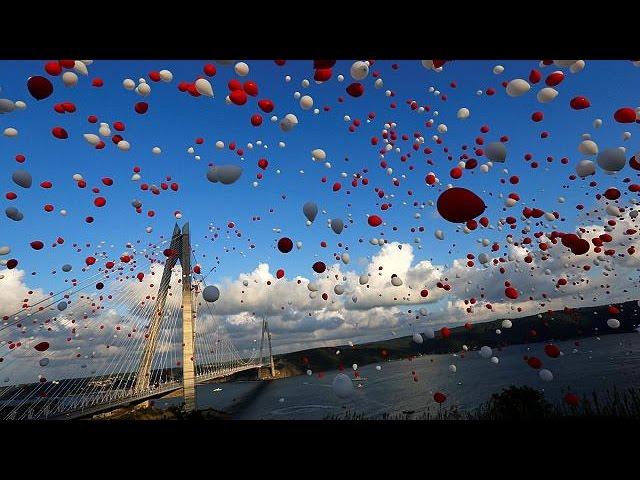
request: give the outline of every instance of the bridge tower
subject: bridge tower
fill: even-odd
[[[268,342],[269,358],[271,378],[275,378],[275,369],[272,351],[271,339],[271,335],[266,317],[263,317],[260,347],[259,365],[263,365],[264,356],[263,352],[264,348],[264,339],[266,334]],[[258,372],[258,379],[260,379],[260,374],[261,370],[259,367]]]
[[[179,260],[181,266],[183,338],[183,356],[182,360],[183,380],[183,392],[186,411],[192,411],[196,409],[195,388],[194,333],[194,326],[191,277],[191,254],[189,224],[185,223],[181,230],[176,223],[171,239],[170,248],[174,254],[166,259],[155,306],[149,327],[147,339],[138,369],[133,393],[141,393],[148,389],[150,385],[153,359],[157,345],[160,328],[164,315],[165,305],[171,278],[171,272]]]

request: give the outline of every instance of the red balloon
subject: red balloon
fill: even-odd
[[[576,394],[572,393],[567,393],[564,397],[564,402],[572,407],[577,407],[579,404],[579,398]]]
[[[505,296],[506,296],[511,299],[517,299],[519,295],[518,296],[518,292],[515,288],[511,287],[509,287],[505,289]]]
[[[532,69],[529,75],[529,82],[534,84],[538,83],[541,79],[542,75],[538,70]]]
[[[32,241],[30,244],[31,247],[35,250],[41,250],[44,246],[43,242],[38,240],[36,241]]]
[[[43,352],[49,349],[49,343],[45,341],[43,341],[34,346],[34,349],[40,352]]]
[[[440,330],[441,336],[444,338],[449,338],[451,334],[451,330],[447,327],[442,327]]]
[[[370,215],[368,218],[368,224],[373,227],[377,227],[381,225],[383,221],[382,218],[377,215]]]
[[[279,279],[283,278],[285,274],[284,270],[282,269],[278,269],[276,273],[276,278]]]
[[[319,261],[313,264],[312,269],[317,273],[322,273],[326,270],[326,266],[323,262]]]
[[[633,108],[625,107],[626,108],[621,108],[617,110],[614,114],[614,118],[617,122],[622,123],[634,123],[636,119],[636,113]]]
[[[565,246],[571,249],[572,253],[576,255],[581,255],[587,253],[590,249],[590,245],[588,241],[580,238],[574,234],[566,234],[562,236],[561,243]]]
[[[139,272],[136,277],[137,277],[140,282],[142,282],[144,277],[144,273],[140,272]]]
[[[113,185],[113,181],[111,178],[105,177],[101,179],[102,183],[107,186],[111,186]]]
[[[51,82],[46,78],[41,76],[33,76],[28,80],[27,85],[29,92],[35,99],[40,100],[44,99],[50,96],[53,92],[53,86]]]
[[[149,107],[148,103],[144,102],[137,102],[134,106],[134,110],[139,114],[143,114],[147,112]]]
[[[607,189],[604,194],[605,198],[609,200],[616,200],[620,198],[621,194],[619,190],[613,187],[608,189]]]
[[[564,74],[560,71],[556,71],[547,76],[545,80],[545,82],[548,86],[553,87],[558,85],[562,82],[564,78]]]
[[[314,60],[314,69],[329,69],[333,67],[336,63],[336,60]]]
[[[60,127],[53,127],[52,132],[53,136],[59,139],[66,139],[68,138],[68,134],[66,130],[64,128]]]
[[[254,97],[258,95],[258,85],[253,81],[247,81],[243,84],[243,88],[246,94],[247,94]]]
[[[576,97],[575,97],[570,101],[570,105],[572,109],[578,110],[585,109],[589,107],[590,107],[590,103],[588,99],[586,97],[582,96],[578,96]]]
[[[228,82],[228,86],[229,90],[233,91],[238,90],[242,90],[242,85],[239,80],[233,79]]]
[[[230,94],[229,96],[232,103],[239,106],[244,105],[247,101],[247,97],[246,93],[242,90],[233,90]]]
[[[346,89],[347,93],[351,96],[356,98],[362,96],[364,92],[364,88],[362,84],[358,82],[357,82],[350,84]]]
[[[95,258],[90,256],[85,259],[85,263],[89,266],[95,264],[96,260]]]
[[[48,62],[45,66],[45,70],[48,74],[53,76],[57,76],[62,72],[62,68],[58,61],[52,61]]]
[[[530,367],[536,369],[540,369],[542,366],[542,361],[536,357],[531,357],[529,358],[528,358],[527,362]]]
[[[433,397],[435,402],[436,402],[439,404],[441,404],[446,401],[447,396],[444,393],[440,392],[436,392]]]
[[[266,170],[266,169],[268,165],[268,161],[265,159],[261,159],[258,161],[258,165],[260,169]]]
[[[314,74],[314,80],[322,82],[326,81],[330,79],[332,75],[332,70],[331,68],[328,68],[324,69],[317,69]]]
[[[544,350],[547,355],[552,358],[558,358],[560,354],[560,350],[556,345],[552,344],[549,344],[545,345]]]
[[[448,221],[454,223],[461,223],[472,219],[483,213],[486,207],[481,198],[469,190],[459,187],[454,187],[444,191],[438,199],[437,204],[438,211],[443,218]]]
[[[253,115],[252,115],[250,120],[252,125],[255,127],[257,127],[261,125],[263,121],[263,119],[261,115],[259,114],[255,114]]]
[[[97,207],[103,207],[105,204],[106,206],[106,199],[103,197],[97,197],[94,201],[94,205]]]
[[[267,99],[262,99],[258,101],[258,105],[261,110],[266,113],[271,113],[274,109],[274,104],[271,100]]]
[[[203,69],[205,74],[209,76],[215,76],[217,70],[214,64],[206,64]]]
[[[293,243],[292,240],[287,237],[282,237],[278,242],[277,246],[280,252],[285,253],[287,253],[291,251],[293,247]]]

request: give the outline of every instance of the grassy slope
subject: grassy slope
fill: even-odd
[[[477,349],[484,345],[499,348],[514,344],[557,341],[617,333],[631,333],[640,321],[637,314],[638,306],[636,301],[616,305],[620,310],[619,314],[613,315],[608,312],[608,306],[588,307],[543,314],[541,318],[535,315],[512,319],[513,327],[507,330],[501,327],[502,319],[472,325],[469,330],[463,326],[452,328],[450,336],[444,339],[438,331],[434,339],[425,338],[423,344],[417,344],[408,336],[373,342],[354,346],[323,347],[294,352],[276,356],[276,368],[283,371],[283,377],[304,373],[309,367],[315,372],[336,369],[342,365],[347,368],[354,363],[361,365],[384,361],[383,350],[387,351],[386,359],[400,359],[421,354],[435,354],[459,352],[465,344],[471,349]],[[621,324],[618,329],[611,329],[605,322],[610,318],[617,318]],[[502,333],[498,336],[495,329],[501,329]],[[336,355],[336,350],[340,350],[340,355]]]

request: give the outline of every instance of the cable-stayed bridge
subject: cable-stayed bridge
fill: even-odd
[[[202,298],[206,276],[201,274],[199,266],[191,267],[195,256],[191,248],[188,222],[181,229],[176,223],[172,236],[145,254],[123,254],[118,261],[109,261],[98,267],[96,258],[87,257],[87,267],[96,264],[97,272],[82,280],[70,279],[71,286],[56,293],[43,294],[36,302],[25,300],[20,311],[4,317],[0,330],[0,420],[49,419],[67,419],[85,417],[123,406],[135,404],[182,390],[185,410],[196,410],[196,384],[230,376],[240,372],[257,369],[259,378],[272,378],[276,375],[271,348],[271,336],[267,320],[263,317],[259,350],[255,346],[249,355],[242,355],[222,325],[214,319],[213,306]],[[150,273],[142,273],[141,256],[151,262]],[[168,244],[161,256],[156,252]]]

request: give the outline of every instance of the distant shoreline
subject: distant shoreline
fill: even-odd
[[[502,327],[503,319],[473,324],[469,327],[462,326],[436,331],[434,338],[428,338],[422,333],[423,344],[416,343],[410,335],[351,346],[345,345],[307,349],[274,356],[276,370],[280,373],[276,379],[305,374],[309,370],[314,374],[321,374],[326,371],[344,368],[349,369],[352,364],[365,365],[393,360],[409,359],[422,354],[446,354],[463,352],[463,345],[470,351],[476,350],[486,345],[499,351],[504,347],[512,345],[543,342],[548,343],[592,337],[610,334],[633,333],[640,322],[638,301],[630,301],[619,304],[605,305],[568,309],[521,317],[511,320],[511,328]],[[609,327],[606,322],[610,317],[620,320],[620,327],[615,329]]]

